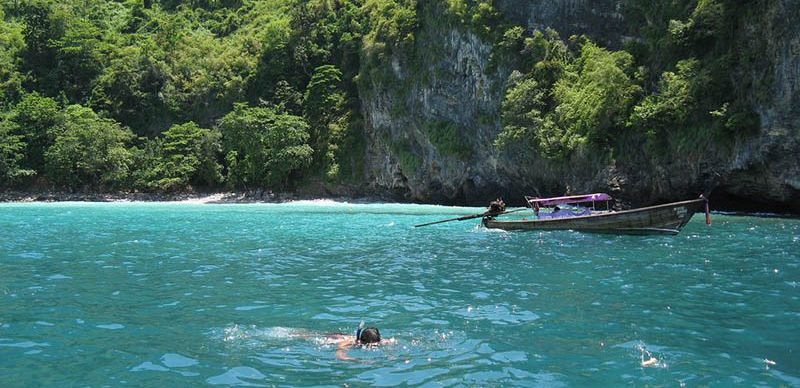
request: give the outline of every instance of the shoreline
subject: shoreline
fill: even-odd
[[[66,202],[95,202],[99,203],[110,202],[188,202],[204,204],[222,204],[281,203],[306,200],[329,200],[338,202],[361,203],[377,203],[398,202],[396,198],[389,198],[376,196],[354,197],[335,195],[303,195],[292,193],[277,193],[260,191],[250,192],[224,192],[174,193],[170,194],[162,193],[74,193],[54,191],[37,192],[5,191],[0,193],[0,203]]]
[[[298,201],[326,200],[330,201],[357,204],[368,204],[385,203],[431,205],[465,207],[480,207],[480,206],[409,202],[394,198],[383,196],[369,196],[355,197],[339,195],[314,195],[291,193],[275,193],[261,190],[250,192],[207,192],[185,193],[123,193],[74,193],[54,191],[36,192],[8,191],[0,192],[0,203],[75,202],[103,203],[118,202],[140,202],[167,203],[171,202],[205,204],[256,204],[260,203],[277,204]],[[800,218],[800,214],[786,213],[778,213],[760,210],[753,211],[724,208],[712,209],[712,214],[735,216],[745,216],[769,218]]]

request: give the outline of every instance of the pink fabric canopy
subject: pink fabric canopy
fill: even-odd
[[[537,202],[541,206],[546,206],[564,204],[580,203],[584,202],[601,201],[608,201],[613,199],[610,195],[603,193],[594,193],[592,194],[546,198],[540,198],[526,197],[526,200],[532,205]]]

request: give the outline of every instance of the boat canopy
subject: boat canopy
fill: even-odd
[[[598,201],[609,201],[613,199],[610,195],[603,193],[595,193],[589,194],[571,196],[567,196],[547,198],[525,197],[531,207],[537,208],[540,206],[546,206],[578,203]]]

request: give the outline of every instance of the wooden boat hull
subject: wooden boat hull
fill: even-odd
[[[500,220],[490,217],[483,218],[484,227],[508,230],[572,230],[601,233],[630,234],[677,234],[689,221],[695,213],[703,210],[705,199],[697,199],[629,210],[572,217],[529,220]]]

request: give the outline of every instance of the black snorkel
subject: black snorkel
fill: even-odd
[[[358,326],[356,332],[356,337],[355,342],[358,346],[361,342],[360,338],[365,325],[365,322],[362,320]]]

